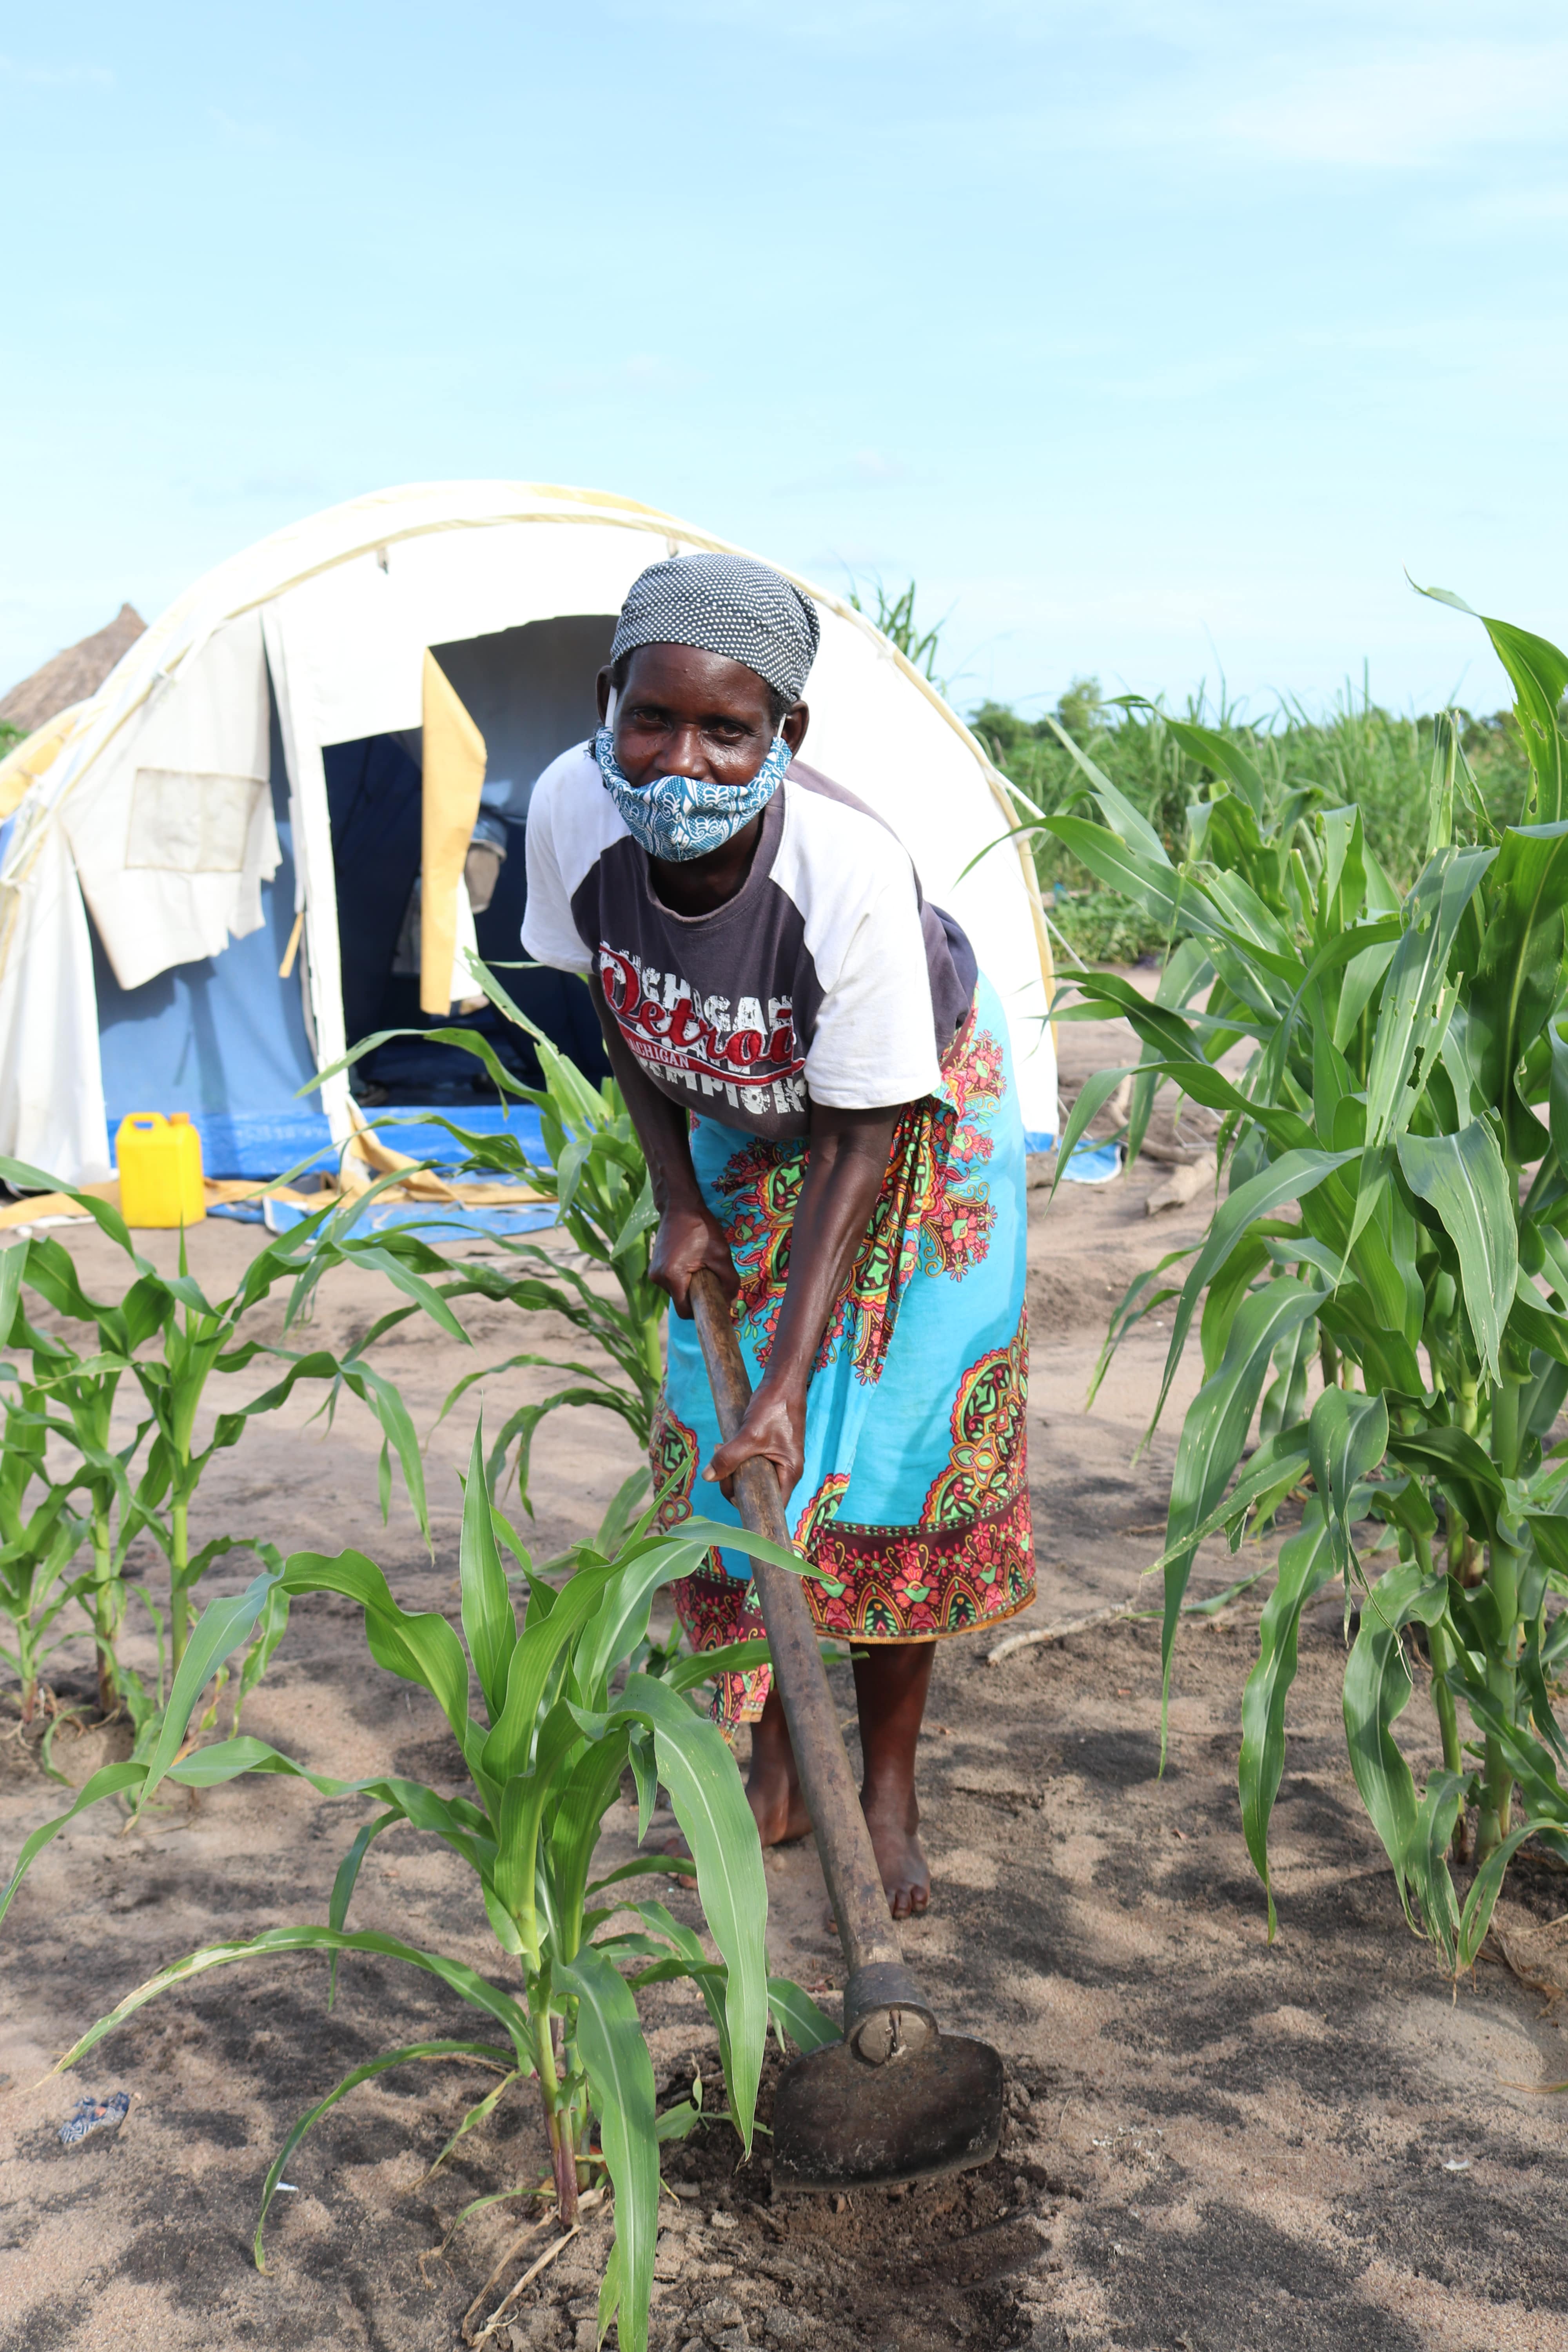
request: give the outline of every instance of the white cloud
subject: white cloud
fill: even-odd
[[[942,167],[1035,170],[1040,156],[1198,155],[1222,167],[1237,163],[1386,170],[1436,167],[1477,150],[1560,145],[1568,114],[1568,41],[1561,9],[1529,0],[1493,0],[1483,16],[1457,0],[1300,1],[1260,9],[1229,0],[1157,10],[1144,1],[978,0],[961,13],[942,0],[847,0],[838,8],[807,5],[784,16],[763,0],[658,0],[658,14],[676,24],[724,24],[738,34],[766,31],[782,56],[858,54],[886,68],[863,131],[870,143],[926,150]],[[790,119],[810,124],[821,93],[810,77],[784,79],[779,96]],[[930,67],[941,59],[943,101],[931,111]]]
[[[58,66],[24,61],[0,53],[0,80],[35,87],[110,86],[115,78],[110,70],[100,65],[87,63]]]
[[[1020,165],[1032,173],[1044,155],[1089,157],[1097,162],[1193,157],[1224,170],[1243,164],[1385,171],[1450,165],[1477,152],[1560,147],[1568,110],[1568,39],[1542,42],[1377,42],[1349,37],[1325,50],[1281,49],[1173,60],[1144,73],[1131,94],[1098,89],[996,112],[960,107],[944,118],[888,115],[879,137],[901,148],[921,146],[972,169],[979,162],[1005,175]]]
[[[268,151],[278,143],[279,135],[274,126],[265,123],[247,123],[237,120],[220,108],[215,106],[208,109],[209,119],[226,144],[252,151]]]
[[[890,457],[875,447],[858,449],[847,458],[831,464],[819,472],[778,484],[776,495],[789,497],[838,493],[908,483],[913,478],[911,469],[900,460]]]
[[[1427,229],[1444,236],[1457,232],[1490,238],[1499,231],[1531,228],[1568,219],[1568,187],[1556,185],[1484,191],[1468,199],[1434,205],[1425,216]]]
[[[1170,403],[1205,399],[1266,376],[1279,362],[1275,345],[1260,337],[1247,348],[1209,355],[1158,361],[1130,374],[1119,375],[1108,366],[1096,371],[1091,379],[1106,395],[1131,400]]]
[[[248,476],[240,486],[239,495],[247,499],[261,499],[320,497],[325,488],[320,475],[313,471],[283,469],[262,471]]]
[[[331,488],[314,469],[282,467],[259,468],[242,477],[215,475],[205,478],[175,477],[170,489],[188,499],[195,509],[226,509],[254,504],[286,504],[291,512],[306,512],[326,502]]]
[[[936,37],[951,40],[992,27],[1045,38],[1049,29],[1037,0],[969,0],[962,11],[947,0],[795,0],[795,5],[781,10],[774,0],[614,0],[608,13],[612,21],[641,26],[653,19],[668,25],[763,33],[770,40],[793,47],[844,49],[876,45],[886,52],[891,43],[903,49]]]
[[[532,389],[541,396],[576,399],[655,398],[690,392],[705,384],[709,379],[704,373],[658,353],[635,353],[607,363],[549,371],[535,377]]]
[[[1458,41],[1353,46],[1331,62],[1286,57],[1271,61],[1264,87],[1221,100],[1211,120],[1212,132],[1233,145],[1279,161],[1379,167],[1434,164],[1467,147],[1560,137],[1568,104],[1568,40],[1522,43]]]

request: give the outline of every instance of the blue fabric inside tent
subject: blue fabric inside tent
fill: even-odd
[[[493,1105],[496,1089],[481,1061],[423,1034],[434,1028],[456,1028],[484,1038],[510,1075],[537,1087],[542,1076],[531,1038],[488,1002],[472,1013],[428,1015],[420,1009],[418,976],[393,970],[394,954],[420,858],[421,785],[416,734],[412,751],[405,737],[379,736],[327,747],[323,754],[336,877],[346,1033],[351,1041],[384,1032],[413,1032],[377,1047],[356,1066],[364,1101],[437,1105],[462,1122],[479,1101]],[[478,950],[501,979],[515,1003],[595,1082],[609,1073],[602,1038],[586,989],[576,977],[544,969],[518,969],[526,892],[525,822],[487,812],[487,835],[504,853],[491,902],[474,919]]]

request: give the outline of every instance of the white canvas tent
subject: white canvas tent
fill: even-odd
[[[390,740],[419,728],[426,650],[433,647],[488,743],[490,768],[521,817],[531,776],[593,725],[592,685],[625,591],[650,560],[727,544],[656,510],[608,495],[518,482],[402,487],[338,506],[258,542],[195,583],[132,646],[100,689],[0,765],[0,1151],[79,1181],[110,1172],[111,1123],[128,1109],[189,1110],[202,1127],[209,1174],[275,1174],[314,1137],[342,1144],[351,1127],[346,1077],[301,1102],[297,1089],[345,1051],[345,942],[329,781],[344,748]],[[863,614],[804,580],[823,617],[806,757],[884,814],[913,853],[927,895],[963,924],[1007,1009],[1026,1126],[1039,1149],[1057,1125],[1047,938],[1030,866],[1011,842],[983,853],[1016,821],[1008,788],[967,730]]]

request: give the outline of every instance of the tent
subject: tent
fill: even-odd
[[[447,1018],[439,979],[469,919],[460,873],[480,772],[482,826],[506,858],[473,938],[487,961],[518,963],[528,794],[543,766],[593,726],[593,684],[626,588],[648,561],[727,543],[643,505],[605,494],[509,481],[399,487],[331,509],[267,538],[198,580],[132,645],[95,695],[59,715],[0,764],[0,1150],[84,1182],[110,1173],[111,1133],[127,1111],[186,1111],[199,1126],[209,1176],[268,1176],[348,1138],[356,1115],[346,1074],[300,1092],[371,1030]],[[802,580],[823,618],[807,757],[883,814],[912,852],[927,894],[963,923],[1006,1007],[1031,1145],[1048,1145],[1058,1123],[1047,935],[1027,854],[1000,838],[1017,819],[1009,787],[932,686],[851,605]],[[481,1100],[470,1056],[421,1043],[386,1049],[355,1076],[390,1140],[426,1152],[437,1129],[401,1130],[434,1102],[470,1128],[498,1119],[493,1087]],[[605,1066],[583,984],[560,974],[514,970],[507,984],[544,1029],[586,1066]],[[415,975],[402,951],[416,878],[424,961]],[[498,1042],[525,1072],[529,1050],[510,1027]],[[500,1031],[490,1007],[459,1017]]]

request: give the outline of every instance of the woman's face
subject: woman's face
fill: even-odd
[[[676,774],[738,788],[751,781],[767,755],[774,732],[768,693],[762,680],[745,666],[707,651],[677,645],[649,645],[633,653],[617,705],[613,742],[616,758],[629,782],[640,788],[660,776]],[[804,740],[808,716],[805,704],[797,704],[779,728],[793,753]],[[608,669],[599,672],[598,695],[601,721],[607,709],[610,681]]]

